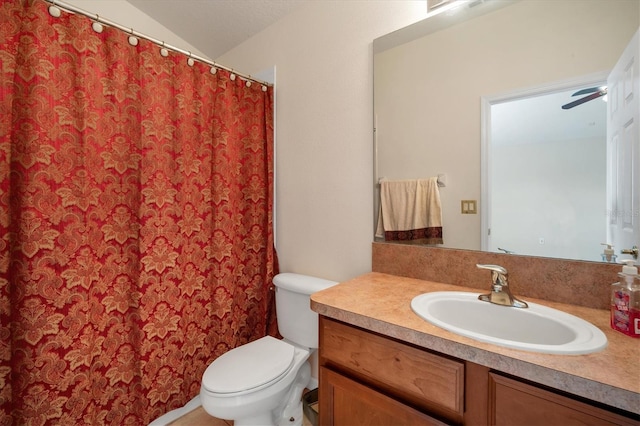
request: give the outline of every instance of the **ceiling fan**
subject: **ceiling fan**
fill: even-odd
[[[572,94],[572,98],[574,96],[588,95],[581,98],[566,104],[561,108],[567,110],[587,102],[601,97],[607,95],[607,86],[599,86],[597,87],[593,87],[580,90]]]

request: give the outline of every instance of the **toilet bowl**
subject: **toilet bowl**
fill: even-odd
[[[296,381],[301,391],[307,386],[310,376],[310,369],[307,360],[311,352],[307,349],[295,346],[287,342],[267,336],[226,353],[209,366],[202,377],[201,398],[204,410],[218,418],[234,420],[234,425],[268,425],[279,424],[278,417],[286,416],[287,420],[292,416],[287,416],[282,409],[280,413],[273,412],[278,408],[284,409],[286,404],[282,403]],[[284,424],[293,424],[288,421]]]
[[[276,307],[280,334],[284,336],[283,340],[267,336],[236,348],[224,354],[211,363],[203,375],[200,396],[204,410],[212,416],[222,419],[233,420],[235,426],[282,426],[287,425],[298,426],[302,424],[302,392],[309,383],[311,372],[308,358],[318,346],[318,316],[309,308],[310,294],[336,284],[335,282],[296,274],[280,274],[273,278],[276,289]]]

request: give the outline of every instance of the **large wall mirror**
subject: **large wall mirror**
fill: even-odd
[[[561,107],[585,95],[573,96],[577,91],[605,85],[607,76],[638,29],[640,20],[640,0],[486,0],[482,2],[464,2],[460,7],[436,15],[374,41],[374,103],[375,123],[374,218],[379,214],[379,179],[410,179],[446,175],[446,186],[440,189],[443,220],[443,247],[510,252],[526,255],[600,261],[607,238],[606,169],[606,98],[602,97],[570,109]],[[461,200],[478,200],[478,214],[461,214]],[[515,206],[513,210],[501,208]]]

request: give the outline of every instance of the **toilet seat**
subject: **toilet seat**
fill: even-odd
[[[210,392],[230,396],[236,396],[262,388],[279,379],[291,369],[294,363],[294,346],[281,340],[267,336],[231,350],[218,358],[207,368],[203,376],[202,385]]]

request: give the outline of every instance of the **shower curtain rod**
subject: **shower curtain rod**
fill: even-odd
[[[244,80],[253,82],[267,86],[272,86],[272,84],[267,82],[262,81],[245,74],[240,73],[234,70],[180,48],[167,44],[163,41],[154,38],[145,34],[140,33],[130,28],[125,27],[112,21],[101,17],[97,14],[94,14],[82,9],[59,0],[44,0],[53,6],[60,8],[66,11],[83,15],[95,21],[108,26],[117,28],[130,35],[138,38],[142,38],[151,42],[163,48],[177,52],[186,55],[190,59],[205,63],[217,69],[223,69],[232,73]]]

